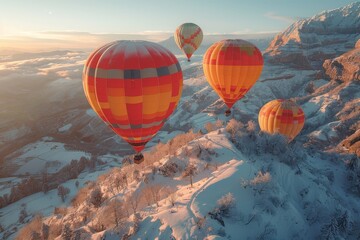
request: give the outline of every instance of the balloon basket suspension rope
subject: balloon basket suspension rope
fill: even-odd
[[[232,110],[228,109],[225,111],[225,116],[227,117],[231,115],[231,111]]]
[[[139,164],[144,161],[144,157],[142,153],[141,152],[134,155],[134,162],[135,164]]]

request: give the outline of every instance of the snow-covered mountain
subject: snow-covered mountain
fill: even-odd
[[[13,239],[20,232],[19,240],[49,234],[50,239],[61,239],[70,236],[79,239],[233,239],[273,239],[356,239],[360,236],[359,205],[360,188],[359,131],[360,125],[359,42],[360,26],[359,1],[342,8],[324,12],[311,18],[299,21],[274,38],[265,55],[266,60],[262,76],[245,97],[234,105],[231,119],[224,116],[225,106],[208,84],[202,72],[201,54],[194,56],[191,63],[179,56],[184,75],[184,90],[177,109],[145,151],[145,163],[141,165],[128,164],[129,147],[109,130],[90,109],[82,93],[81,78],[82,65],[88,53],[77,52],[49,53],[47,57],[35,56],[8,57],[0,62],[1,99],[0,140],[0,151],[4,156],[6,172],[10,178],[1,178],[0,192],[9,194],[11,187],[27,177],[26,171],[39,178],[31,169],[48,169],[49,176],[74,159],[98,159],[101,165],[90,168],[77,163],[62,170],[80,169],[76,179],[65,178],[61,183],[69,192],[52,189],[25,197],[0,209],[0,229],[4,227],[3,237]],[[276,98],[292,98],[300,104],[306,115],[305,127],[293,143],[287,145],[281,137],[260,133],[256,123],[259,109],[267,102]],[[19,100],[31,104],[24,109],[34,114],[19,115],[24,108],[12,97],[15,91],[19,92]],[[174,45],[170,38],[161,44]],[[39,212],[45,216],[31,218]],[[46,167],[46,159],[54,162]],[[35,81],[26,85],[27,78]],[[193,179],[193,187],[190,183],[190,174]],[[37,101],[25,101],[31,97]],[[198,129],[207,134],[199,134]],[[27,223],[31,224],[19,231]]]
[[[266,50],[265,56],[269,56],[270,63],[286,64],[298,69],[320,69],[324,60],[330,58],[336,57],[352,48],[356,42],[360,37],[360,2],[355,2],[342,8],[323,12],[311,18],[300,20],[296,22],[283,32],[277,35]]]

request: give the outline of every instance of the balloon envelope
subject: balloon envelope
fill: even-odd
[[[230,110],[234,103],[243,97],[255,83],[260,76],[263,66],[263,59],[260,50],[254,45],[246,41],[238,39],[229,39],[227,40],[223,40],[212,45],[205,53],[203,61],[203,65],[204,73],[208,82],[223,100]]]
[[[193,23],[184,23],[177,28],[174,34],[174,38],[176,43],[180,49],[184,52],[187,57],[189,62],[193,53],[197,50],[201,43],[203,39],[203,34],[201,28],[197,25]]]
[[[142,150],[147,142],[153,137],[164,124],[166,120],[175,109],[181,96],[183,75],[179,64],[175,56],[168,50],[158,44],[145,41],[116,41],[99,48],[90,55],[85,64],[83,74],[83,85],[86,97],[91,106],[101,119],[105,121],[112,129],[117,134],[129,143],[138,152]]]
[[[294,139],[300,132],[304,125],[305,119],[304,113],[300,106],[299,106],[294,102],[290,100],[277,99],[269,102],[264,105],[261,109],[259,113],[258,119],[261,130],[271,133],[271,134],[278,133],[282,134],[288,137],[290,141]]]

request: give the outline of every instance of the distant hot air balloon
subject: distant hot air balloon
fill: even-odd
[[[304,113],[300,106],[299,106],[294,102],[290,100],[277,99],[269,102],[264,105],[261,109],[259,113],[258,119],[261,130],[271,133],[279,133],[285,135],[291,141],[299,134],[304,125],[305,119]]]
[[[197,50],[201,43],[203,39],[203,34],[201,28],[197,25],[193,23],[184,23],[177,28],[174,34],[174,38],[176,43],[181,50],[185,53],[189,62],[193,53]]]
[[[244,97],[244,96],[255,83],[260,76],[263,66],[263,59],[260,50],[252,44],[246,41],[238,39],[229,39],[227,40],[223,40],[216,43],[209,47],[204,56],[203,65],[204,73],[208,82],[223,100],[228,107],[226,115],[230,115],[231,111],[230,109],[236,101]]]
[[[175,56],[168,50],[158,44],[145,41],[116,41],[99,48],[90,55],[85,64],[83,74],[83,85],[86,97],[91,106],[101,119],[107,123],[112,130],[130,144],[137,152],[134,159],[135,163],[140,163],[143,159],[141,152],[145,146],[164,124],[166,120],[172,113],[176,107],[181,96],[183,80],[182,70]]]

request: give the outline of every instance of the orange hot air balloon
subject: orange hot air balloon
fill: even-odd
[[[269,102],[264,105],[261,109],[259,113],[258,119],[261,130],[271,133],[279,133],[285,135],[291,141],[299,134],[304,125],[305,119],[304,113],[300,106],[299,106],[294,102],[290,100],[277,99]]]
[[[174,39],[179,48],[184,52],[187,57],[189,62],[192,55],[198,48],[200,45],[203,39],[203,33],[200,27],[197,25],[193,23],[184,23],[177,28],[174,34]]]
[[[204,73],[208,82],[223,100],[228,107],[226,113],[227,117],[231,113],[230,109],[236,101],[244,97],[244,96],[255,83],[260,76],[263,66],[263,59],[260,50],[252,44],[246,41],[238,39],[229,39],[227,40],[223,40],[212,45],[206,52],[204,56],[203,65]]]
[[[175,109],[181,96],[183,81],[183,77],[181,68],[177,59],[171,52],[158,44],[145,41],[116,41],[99,48],[90,55],[85,64],[83,74],[83,86],[88,102],[101,119],[106,122],[113,131],[120,136],[132,146],[137,153],[134,158],[135,164],[144,161],[141,152],[144,148],[146,143],[152,139]]]

